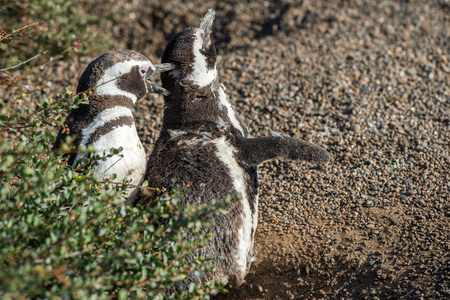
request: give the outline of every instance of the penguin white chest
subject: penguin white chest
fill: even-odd
[[[110,149],[122,147],[124,149],[117,154],[107,158],[105,161],[99,161],[96,170],[96,174],[102,178],[108,178],[113,174],[117,175],[116,181],[121,183],[124,179],[133,184],[139,184],[141,181],[145,172],[146,162],[146,157],[144,149],[138,136],[136,130],[134,123],[130,126],[126,125],[119,126],[103,135],[94,143],[92,145],[96,153],[101,155],[110,153]]]
[[[241,125],[236,117],[236,114],[230,102],[229,102],[227,94],[224,91],[223,87],[219,87],[219,109],[221,109],[225,106],[227,113],[229,119],[230,119],[231,123],[236,129],[240,131],[243,136],[245,136],[245,133]]]
[[[240,194],[240,200],[242,204],[242,211],[240,215],[242,219],[242,224],[238,231],[238,241],[236,255],[234,259],[243,277],[247,273],[249,264],[252,258],[253,239],[252,236],[253,227],[255,223],[252,214],[248,199],[246,174],[235,158],[235,154],[236,150],[230,143],[226,141],[225,137],[214,139],[214,142],[217,148],[217,156],[227,168],[235,190]]]
[[[121,147],[124,149],[117,154],[96,162],[95,170],[94,174],[101,179],[109,179],[113,174],[118,175],[114,181],[121,182],[125,180],[132,184],[140,184],[145,173],[146,163],[146,154],[137,133],[132,114],[130,109],[121,106],[103,110],[89,126],[82,130],[82,140],[79,147],[92,146],[96,155],[104,156],[110,154],[111,147],[117,149]],[[81,160],[83,156],[79,154],[76,158],[74,164]],[[132,188],[128,193],[129,196],[136,189]]]

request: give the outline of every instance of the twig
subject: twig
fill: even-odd
[[[99,183],[108,184],[112,184],[121,185],[125,184],[125,185],[133,187],[146,189],[151,190],[159,191],[159,189],[158,188],[154,188],[145,186],[137,185],[129,183],[123,182],[115,182],[107,180],[105,181],[99,181]]]
[[[413,294],[414,289],[411,290],[406,294],[399,297],[399,299],[401,299],[405,298],[411,294],[412,292]]]
[[[73,48],[73,46],[65,49],[55,56],[50,58],[47,62],[42,63],[42,64],[35,67],[30,71],[25,72],[25,73],[20,75],[20,76],[14,78],[14,82],[15,80],[16,82],[20,80],[24,77],[32,73],[38,69],[62,57],[64,53],[68,52],[69,50]],[[10,84],[13,82],[11,81],[2,81],[4,82],[0,82],[0,84]]]
[[[113,163],[110,167],[103,172],[102,175],[104,174],[117,164],[119,162],[123,159],[123,155],[121,155],[119,159]]]
[[[90,247],[85,249],[84,249],[80,251],[76,251],[72,253],[67,253],[69,254],[57,256],[57,259],[68,258],[74,257],[89,251],[94,250],[94,247]],[[45,259],[37,259],[33,262],[40,264],[38,263],[44,263],[47,258]]]
[[[22,27],[16,30],[14,30],[16,31],[5,36],[0,38],[0,42],[1,41],[7,38],[13,34],[14,34],[27,28],[31,26],[34,26],[39,24],[39,22],[34,22],[36,23],[29,24]]]
[[[48,52],[48,50],[47,50],[43,52],[34,56],[31,58],[18,64],[14,66],[2,69],[0,69],[1,73],[2,72],[16,68],[36,58]]]
[[[30,71],[24,73],[17,77],[14,77],[14,79],[10,81],[0,81],[0,85],[1,84],[11,85],[14,80],[16,82],[22,79],[24,77],[38,69],[46,65],[55,60],[55,59],[51,58],[46,62],[42,63],[42,64],[35,67]],[[61,52],[56,56],[56,59],[57,59],[70,49],[73,47],[69,47],[71,48],[67,48]]]

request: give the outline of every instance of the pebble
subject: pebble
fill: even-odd
[[[367,226],[367,228],[372,229],[376,228],[375,227],[375,224],[371,223],[370,222]]]
[[[374,205],[374,201],[371,199],[369,199],[365,201],[366,208],[367,207],[373,207]]]
[[[352,124],[351,129],[353,131],[357,132],[361,131],[361,126],[358,124]]]
[[[414,189],[408,189],[405,194],[408,195],[413,195],[417,194],[417,191]]]
[[[267,195],[273,195],[277,192],[276,191],[272,189],[272,190],[267,191]]]

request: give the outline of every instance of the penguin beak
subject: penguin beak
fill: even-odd
[[[202,19],[200,23],[199,28],[203,30],[204,33],[201,36],[205,45],[209,45],[210,43],[210,33],[212,33],[211,27],[215,18],[215,12],[213,9],[209,9]]]
[[[171,93],[167,90],[157,85],[149,80],[152,77],[160,73],[170,71],[175,69],[179,66],[175,63],[164,63],[160,64],[153,65],[155,66],[155,70],[147,75],[147,81],[146,79],[147,88],[149,93],[153,92],[164,95],[165,96],[169,96]]]
[[[147,78],[150,78],[160,73],[170,71],[176,69],[178,66],[179,65],[173,62],[170,62],[168,63],[155,64],[155,70],[151,73],[147,75]]]
[[[169,96],[171,93],[171,92],[163,88],[148,80],[146,80],[146,82],[148,93],[156,93],[161,94],[165,96]]]

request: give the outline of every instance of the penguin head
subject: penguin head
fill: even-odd
[[[121,50],[107,53],[102,55],[90,63],[81,76],[78,83],[77,93],[93,90],[96,95],[113,96],[119,95],[124,96],[132,100],[133,104],[150,92],[164,93],[164,89],[158,87],[147,78],[157,73],[158,68],[144,55],[135,51],[129,50]]]
[[[209,85],[214,82],[217,76],[216,63],[217,56],[216,49],[211,39],[211,28],[215,13],[213,10],[209,10],[201,22],[200,26],[195,28],[193,27],[187,28],[174,37],[165,50],[161,59],[162,63],[173,63],[179,67],[167,73],[161,74],[161,80],[164,88],[170,89],[174,87],[177,83],[181,83],[195,85],[201,88]]]

